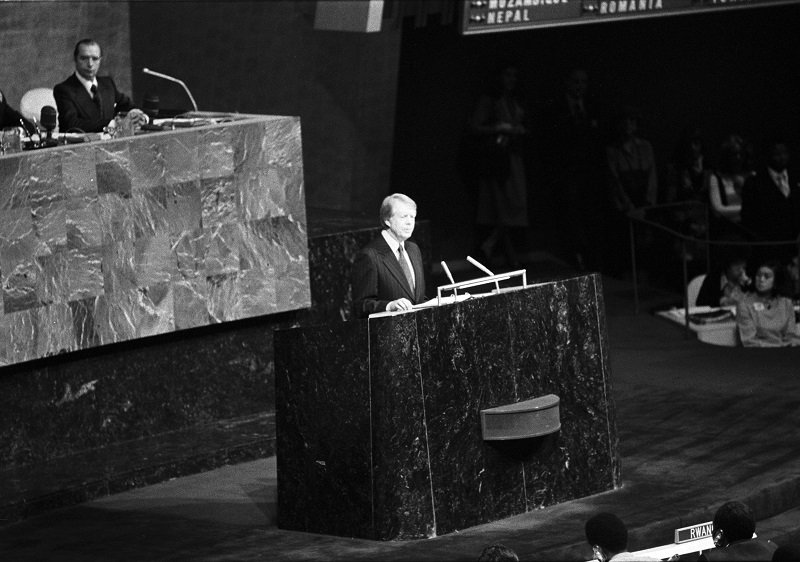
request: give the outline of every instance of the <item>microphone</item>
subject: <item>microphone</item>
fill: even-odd
[[[491,276],[495,274],[487,268],[481,264],[476,260],[470,256],[467,256],[466,259],[472,264],[486,273]]]
[[[180,84],[183,88],[189,97],[192,103],[195,112],[198,112],[198,107],[191,93],[188,88],[183,81],[173,77],[157,72],[151,70],[147,68],[143,68],[143,72],[154,76]]]
[[[445,262],[446,261],[441,261],[441,264],[447,276],[451,283],[451,284],[455,284],[454,278],[453,277],[448,267]]]
[[[466,260],[486,273],[490,276],[494,276],[494,273],[470,256],[467,256]],[[500,292],[500,288],[499,283],[500,279],[496,279],[494,283],[498,293]]]
[[[48,105],[46,105],[41,108],[40,119],[41,126],[47,131],[47,139],[41,142],[43,146],[55,146],[59,143],[52,138],[52,132],[57,125],[57,112],[55,108]]]
[[[160,99],[158,95],[151,94],[147,94],[144,99],[142,107],[143,112],[149,117],[151,123],[158,116]]]

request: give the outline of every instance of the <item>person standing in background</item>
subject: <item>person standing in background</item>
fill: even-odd
[[[527,211],[527,182],[523,156],[523,140],[529,132],[525,124],[527,116],[518,94],[518,71],[516,66],[508,61],[499,65],[493,86],[481,97],[470,121],[470,128],[476,140],[476,157],[482,160],[482,164],[478,169],[479,178],[476,222],[481,240],[478,247],[483,258],[490,262],[500,246],[507,265],[515,267],[520,263],[519,240],[529,224]]]

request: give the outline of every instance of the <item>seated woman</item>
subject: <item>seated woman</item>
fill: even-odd
[[[742,299],[750,288],[751,282],[746,272],[746,259],[742,257],[733,257],[728,262],[723,271],[707,275],[700,288],[696,302],[696,306],[723,307],[737,305]]]
[[[738,331],[742,344],[746,347],[779,347],[800,345],[800,338],[797,333],[793,303],[788,297],[778,295],[783,270],[777,261],[768,261],[759,267],[755,276],[755,292],[746,294],[737,306],[736,320]]]

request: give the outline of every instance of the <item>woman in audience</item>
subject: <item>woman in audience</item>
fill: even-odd
[[[704,153],[704,145],[701,131],[696,128],[685,131],[682,135],[676,148],[674,160],[669,166],[667,173],[668,179],[668,188],[667,201],[674,202],[699,200],[705,200],[707,185],[707,177],[709,173]]]
[[[768,261],[760,265],[755,276],[755,292],[747,294],[738,304],[736,318],[739,335],[743,345],[747,347],[779,347],[800,345],[800,339],[797,332],[793,303],[789,298],[779,295],[778,289],[781,285],[783,270],[777,261]]]
[[[471,129],[480,147],[476,156],[482,159],[478,195],[477,224],[482,233],[480,245],[482,256],[489,264],[498,246],[502,249],[508,265],[515,266],[519,265],[519,252],[515,244],[528,226],[527,205],[527,183],[523,158],[523,147],[528,130],[525,124],[527,117],[518,88],[518,71],[516,65],[509,61],[503,61],[498,66],[494,82],[488,91],[481,97],[470,122]]]
[[[708,176],[708,191],[710,204],[714,212],[720,217],[739,224],[742,200],[741,195],[744,182],[752,173],[749,154],[750,148],[743,138],[737,135],[729,135],[722,144],[719,164],[714,172]]]

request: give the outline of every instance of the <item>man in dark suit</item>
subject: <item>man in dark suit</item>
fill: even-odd
[[[146,124],[149,118],[140,110],[135,108],[130,98],[117,90],[115,83],[111,77],[97,77],[102,57],[101,49],[98,43],[92,39],[83,39],[76,44],[74,52],[75,73],[61,83],[55,86],[53,92],[57,107],[60,131],[65,132],[71,129],[79,129],[85,132],[101,132],[119,112],[128,112],[134,125]]]
[[[770,241],[791,241],[796,239],[800,233],[800,184],[792,171],[788,170],[790,155],[787,143],[778,137],[765,143],[766,165],[744,183],[742,196],[741,225],[759,240]],[[792,245],[784,245],[774,249],[772,253],[775,257],[785,258],[792,255],[796,250]]]
[[[18,127],[22,126],[29,132],[34,130],[33,124],[26,119],[16,110],[8,104],[5,96],[1,90],[0,93],[0,129],[7,127]]]
[[[753,537],[756,527],[754,514],[746,504],[738,501],[729,501],[722,505],[715,514],[712,524],[712,535],[715,547],[703,553],[700,557],[700,561],[727,560],[771,561],[777,546],[774,542]]]
[[[408,240],[414,231],[416,212],[416,203],[404,194],[394,194],[385,198],[380,208],[380,218],[383,229],[380,236],[372,241],[356,255],[353,265],[351,275],[355,316],[364,319],[375,312],[411,310],[412,306],[425,301],[425,282],[421,252],[416,244]]]
[[[541,206],[550,208],[541,219],[552,221],[552,227],[558,232],[564,257],[580,269],[600,270],[602,266],[602,242],[604,238],[602,218],[609,210],[602,207],[608,204],[604,183],[605,163],[599,125],[594,106],[588,94],[588,75],[583,68],[575,67],[566,75],[564,92],[549,102],[545,111],[540,136],[542,147],[538,152],[542,158],[538,167],[545,175],[538,189],[550,191],[538,195]]]

